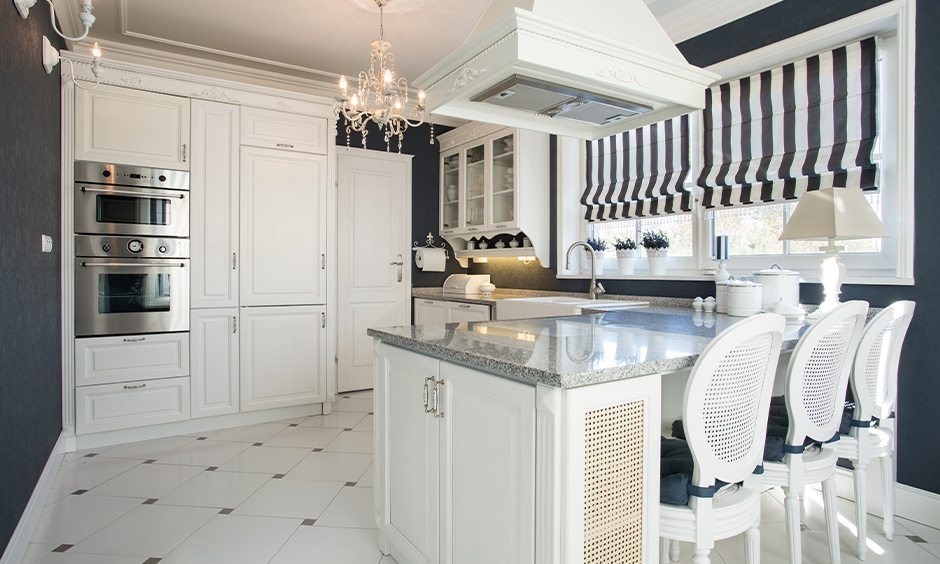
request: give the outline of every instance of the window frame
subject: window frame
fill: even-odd
[[[748,53],[714,64],[706,69],[723,76],[716,84],[747,76],[871,36],[880,36],[879,56],[889,63],[882,66],[879,93],[879,124],[882,150],[881,171],[883,221],[891,237],[883,240],[881,253],[848,253],[841,256],[848,269],[847,283],[912,285],[914,281],[913,265],[914,223],[914,28],[915,0],[896,0]],[[711,258],[711,223],[700,203],[700,190],[696,188],[696,200],[693,206],[693,257],[669,257],[666,278],[690,280],[711,280],[718,263]],[[583,188],[585,150],[583,141],[560,138],[558,146],[558,202],[579,202]],[[590,231],[581,205],[558,206],[558,278],[584,278],[574,260],[571,269],[565,269],[565,252],[572,241],[585,239]],[[799,271],[805,281],[817,281],[816,271],[822,254],[733,256],[729,264],[732,274],[748,275],[773,263]],[[611,250],[604,260],[604,278],[640,279],[649,278],[645,257],[638,257],[636,275],[626,276],[605,274],[617,271],[616,258]],[[701,139],[700,112],[694,112],[693,138]],[[699,170],[702,149],[692,150],[693,170]],[[577,178],[577,186],[570,185]]]

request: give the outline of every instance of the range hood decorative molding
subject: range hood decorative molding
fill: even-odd
[[[493,2],[481,18],[480,27],[464,45],[414,82],[427,92],[427,106],[432,113],[462,119],[492,123],[588,139],[596,139],[703,108],[705,88],[720,77],[688,64],[641,0],[583,0],[578,3],[578,17],[569,17],[560,9],[571,13],[571,3],[558,0],[508,0]],[[590,29],[584,28],[586,13],[598,20]],[[558,114],[554,118],[539,114]]]

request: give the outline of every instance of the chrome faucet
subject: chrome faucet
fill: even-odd
[[[601,295],[605,293],[605,290],[601,284],[596,281],[595,257],[593,248],[585,242],[581,241],[577,241],[568,248],[566,255],[566,269],[570,269],[570,255],[573,249],[579,246],[583,246],[587,250],[591,260],[591,281],[589,289],[590,299],[596,299]]]

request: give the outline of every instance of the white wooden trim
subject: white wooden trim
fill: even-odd
[[[74,248],[73,222],[74,194],[73,188],[74,180],[74,86],[72,81],[62,71],[60,75],[61,85],[61,97],[60,188],[61,200],[59,249],[60,253],[61,345],[62,379],[62,419],[63,431],[66,436],[74,435],[75,415],[74,390],[75,385],[74,346]]]
[[[49,495],[63,461],[65,452],[65,437],[60,433],[34,489],[32,494],[0,559],[0,564],[19,564],[23,561]]]
[[[710,2],[682,3],[678,8],[657,16],[657,20],[667,32],[673,42],[678,43],[719,27],[777,3],[782,0],[714,0]],[[653,6],[656,0],[647,0],[648,6]]]
[[[898,483],[896,491],[896,515],[940,530],[940,495],[935,493]]]

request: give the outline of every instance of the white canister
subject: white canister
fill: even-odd
[[[762,309],[762,289],[761,284],[747,281],[738,281],[729,281],[727,285],[727,314],[733,316],[744,317],[760,313]]]
[[[753,272],[754,281],[760,283],[763,288],[762,309],[777,304],[783,298],[783,303],[796,306],[800,304],[799,293],[799,282],[800,276],[798,272],[782,269],[776,264],[769,268]]]

